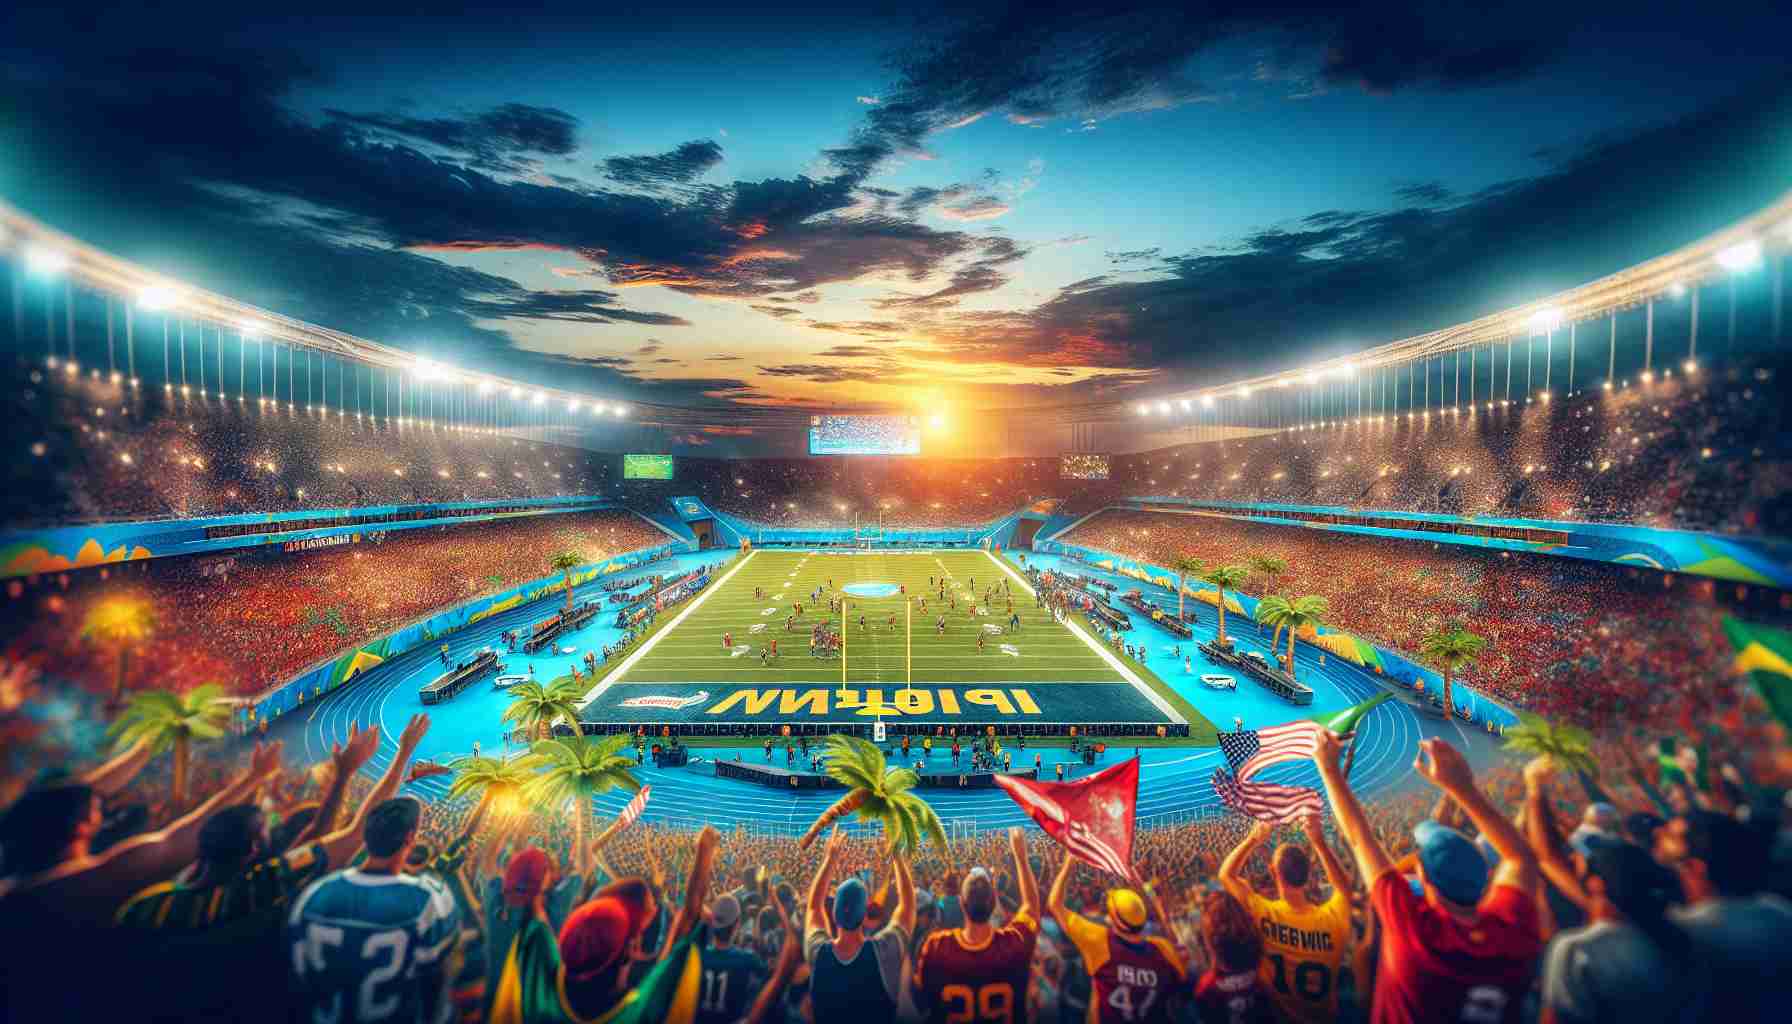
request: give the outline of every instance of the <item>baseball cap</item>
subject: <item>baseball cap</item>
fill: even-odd
[[[725,894],[716,901],[711,912],[712,923],[714,927],[722,929],[730,928],[740,920],[742,911],[740,903],[733,895]]]
[[[503,894],[506,902],[515,907],[532,902],[545,883],[549,867],[548,856],[540,849],[532,846],[523,850],[511,858],[506,868],[503,881]]]
[[[1139,894],[1130,889],[1115,889],[1109,891],[1106,900],[1106,912],[1109,919],[1122,931],[1135,932],[1142,930],[1146,924],[1147,914],[1145,905]]]
[[[866,916],[869,900],[869,894],[863,882],[856,878],[849,878],[841,883],[836,889],[833,902],[832,915],[836,925],[843,929],[856,929],[862,925]]]
[[[1448,900],[1461,905],[1472,906],[1478,903],[1486,887],[1489,871],[1486,860],[1472,842],[1460,832],[1430,819],[1419,823],[1413,831],[1425,880]]]

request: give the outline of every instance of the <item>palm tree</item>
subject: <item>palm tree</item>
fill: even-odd
[[[1225,630],[1226,613],[1224,609],[1227,589],[1237,589],[1248,577],[1248,570],[1242,566],[1233,565],[1216,567],[1208,571],[1202,576],[1203,581],[1217,588],[1218,628],[1218,645],[1222,647],[1228,646]]]
[[[1257,606],[1256,617],[1259,622],[1274,626],[1276,632],[1272,644],[1272,650],[1283,628],[1288,629],[1289,641],[1284,667],[1290,677],[1294,677],[1294,657],[1296,636],[1300,629],[1311,626],[1316,629],[1329,609],[1329,600],[1320,596],[1306,596],[1290,599],[1275,594],[1260,599]]]
[[[573,600],[573,587],[571,571],[584,563],[584,559],[579,553],[569,550],[553,555],[548,564],[551,569],[562,573],[565,593],[565,610],[571,612]]]
[[[831,734],[828,738],[828,775],[848,787],[849,792],[819,816],[799,842],[799,848],[807,849],[824,830],[853,811],[861,821],[876,820],[882,824],[889,851],[915,851],[924,837],[932,840],[944,855],[950,856],[942,823],[931,805],[910,791],[919,781],[912,769],[887,767],[884,755],[877,746],[857,737]]]
[[[1273,594],[1280,575],[1286,572],[1288,565],[1285,559],[1274,555],[1259,553],[1250,557],[1249,562],[1251,570],[1264,574],[1267,578],[1265,594]]]
[[[1551,723],[1535,713],[1520,711],[1518,715],[1521,724],[1505,730],[1505,748],[1528,756],[1548,758],[1559,769],[1571,770],[1583,775],[1597,775],[1598,762],[1591,749],[1592,737],[1587,731],[1572,725]]]
[[[196,740],[215,740],[224,737],[230,716],[230,705],[222,698],[223,688],[216,684],[205,684],[180,695],[167,691],[148,691],[134,695],[126,709],[107,731],[121,749],[146,740],[156,754],[172,745],[174,754],[171,802],[177,809],[185,806],[188,784],[192,743]]]
[[[1443,703],[1446,717],[1454,719],[1453,692],[1453,676],[1465,669],[1477,659],[1486,647],[1486,639],[1463,628],[1460,624],[1448,623],[1433,628],[1420,640],[1420,652],[1441,670],[1443,678]]]
[[[584,842],[592,798],[616,786],[637,792],[642,785],[632,772],[633,759],[620,753],[629,740],[629,735],[618,733],[598,740],[584,735],[538,740],[521,764],[537,773],[524,787],[524,793],[546,806],[558,807],[570,798],[574,803],[574,832],[573,847],[579,872],[585,872],[588,853]]]
[[[570,722],[577,722],[578,703],[584,694],[571,679],[565,679],[545,685],[534,680],[517,684],[510,689],[512,700],[502,717],[502,721],[515,723],[529,738],[547,739],[556,720],[564,716]]]
[[[87,614],[81,630],[82,637],[115,649],[117,657],[113,690],[106,706],[116,710],[124,705],[123,695],[130,651],[153,632],[156,625],[154,610],[149,602],[140,597],[110,597],[95,605]]]
[[[1177,558],[1171,567],[1177,574],[1178,612],[1178,620],[1183,621],[1185,580],[1189,577],[1198,577],[1205,572],[1205,565],[1203,561],[1191,555],[1183,554]]]
[[[477,793],[480,806],[496,803],[505,811],[517,809],[524,787],[532,777],[529,764],[524,756],[508,757],[467,756],[453,760],[449,766],[455,774],[447,793],[448,799],[452,800]]]

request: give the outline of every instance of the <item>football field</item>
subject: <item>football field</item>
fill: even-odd
[[[646,642],[604,674],[586,709],[586,720],[723,722],[843,720],[871,715],[931,722],[984,721],[1181,723],[1185,719],[1160,695],[1145,671],[1094,642],[1080,618],[1061,624],[1037,604],[1024,576],[981,551],[869,551],[853,553],[757,550],[734,562],[690,603],[674,608]],[[821,623],[840,636],[839,649],[811,649],[812,630]]]

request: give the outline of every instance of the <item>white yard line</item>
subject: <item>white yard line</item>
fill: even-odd
[[[1156,708],[1174,723],[1188,725],[1186,719],[1172,708],[1159,694],[1135,674],[1108,649],[1086,633],[1067,614],[1063,625],[1096,652],[1108,666],[1117,672]],[[986,549],[984,554],[1004,572],[1025,588],[1030,596],[1037,596],[1026,577],[1014,571],[1009,565]]]
[[[596,685],[578,704],[581,709],[590,703],[631,668],[666,636],[675,630],[680,623],[706,601],[759,553],[757,548],[737,563],[734,568],[708,586],[694,599],[668,624],[659,630],[643,644],[630,654]]]

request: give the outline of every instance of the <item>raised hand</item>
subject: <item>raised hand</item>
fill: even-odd
[[[1475,783],[1472,769],[1460,752],[1441,739],[1433,738],[1421,741],[1419,753],[1414,763],[1414,770],[1439,788],[1449,792],[1457,792],[1472,789]]]
[[[418,745],[429,730],[431,723],[430,717],[424,713],[417,713],[411,717],[402,733],[398,743],[401,755],[407,757],[414,752]]]
[[[376,752],[379,744],[380,728],[371,725],[364,729],[352,727],[347,743],[334,750],[333,757],[337,770],[346,775],[351,775],[360,769]]]
[[[258,743],[253,750],[248,773],[250,778],[260,780],[279,772],[283,745],[280,740],[265,744]]]
[[[1314,761],[1321,770],[1336,769],[1339,764],[1341,745],[1339,738],[1328,729],[1322,728],[1317,731],[1315,740]]]

